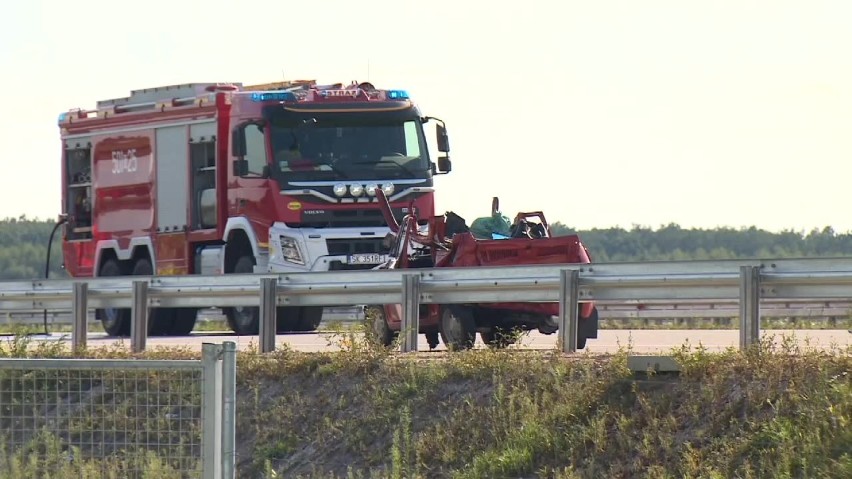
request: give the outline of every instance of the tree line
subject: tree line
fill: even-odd
[[[804,232],[787,231],[771,232],[754,227],[742,228],[687,229],[673,223],[654,229],[642,226],[634,226],[630,229],[616,227],[579,230],[559,222],[550,225],[554,235],[578,234],[590,250],[593,262],[711,259],[735,259],[765,257],[789,257],[842,256],[852,255],[852,233],[837,233],[830,227]],[[31,219],[23,217],[0,219],[0,279],[28,279],[43,278],[49,238],[55,223],[50,220]],[[55,235],[51,250],[50,277],[68,277],[61,267],[62,262],[60,230]]]

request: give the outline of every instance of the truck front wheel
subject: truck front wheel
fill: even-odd
[[[242,306],[225,308],[225,313],[229,327],[238,335],[255,335],[259,333],[259,308]],[[253,273],[254,269],[254,260],[250,255],[245,255],[240,257],[236,263],[232,272],[236,274]]]
[[[316,331],[321,322],[324,308],[320,306],[283,306],[277,308],[277,333],[296,332],[309,332]]]

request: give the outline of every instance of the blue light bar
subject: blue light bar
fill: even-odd
[[[272,92],[256,93],[252,93],[251,97],[252,101],[258,102],[269,101],[296,101],[296,96],[291,92],[281,91],[283,92]]]
[[[389,90],[387,93],[387,98],[391,100],[400,100],[409,99],[409,95],[407,91],[403,90]]]
[[[63,112],[59,114],[58,119],[58,123],[61,123],[65,121],[67,117],[67,112]]]

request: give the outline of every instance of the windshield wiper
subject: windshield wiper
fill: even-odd
[[[421,170],[413,170],[391,159],[381,158],[376,161],[369,161],[357,162],[353,164],[360,165],[365,165],[392,164],[410,175],[411,178],[417,178],[417,171],[426,171],[425,169]]]

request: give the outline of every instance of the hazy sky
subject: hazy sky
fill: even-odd
[[[145,2],[29,0],[5,4],[0,19],[0,86],[6,94],[0,134],[6,173],[0,177],[0,217],[24,215],[54,218],[60,211],[59,112],[75,107],[93,107],[97,100],[128,95],[130,90],[190,82],[237,81],[248,84],[289,79],[316,79],[322,83],[368,79],[380,87],[407,89],[425,113],[447,121],[455,171],[438,179],[437,211],[452,209],[469,219],[489,213],[491,196],[500,195],[503,211],[512,217],[517,210],[544,209],[549,219],[582,228],[677,223],[688,227],[743,226],[803,230],[830,225],[840,232],[852,229],[852,157],[852,1],[561,1],[489,2],[448,1],[298,2],[256,0],[252,2],[150,0]]]

